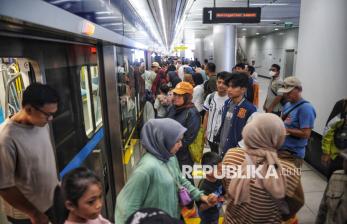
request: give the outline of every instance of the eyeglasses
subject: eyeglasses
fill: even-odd
[[[33,109],[34,107],[35,109],[43,114],[48,118],[52,117],[52,119],[55,115],[55,113],[52,113],[46,112],[37,107],[32,105]]]

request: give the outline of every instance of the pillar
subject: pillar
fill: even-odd
[[[236,29],[234,25],[227,24],[227,25],[223,24],[213,25],[213,47],[214,51],[213,56],[213,61],[216,65],[216,70],[217,72],[224,71],[231,71],[233,66],[235,65],[236,53],[235,49],[236,37]]]

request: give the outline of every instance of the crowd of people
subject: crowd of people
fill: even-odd
[[[280,77],[280,66],[274,63],[270,69],[271,80],[263,108],[263,113],[259,113],[259,91],[258,76],[253,66],[240,63],[235,65],[232,71],[218,72],[215,64],[206,60],[202,64],[197,60],[180,59],[173,57],[166,60],[153,62],[149,72],[142,63],[139,70],[145,89],[144,124],[141,131],[141,144],[145,152],[126,184],[117,196],[114,223],[184,223],[182,210],[192,210],[196,208],[203,224],[218,224],[221,207],[225,204],[224,223],[297,223],[296,214],[304,204],[304,199],[300,172],[294,172],[302,167],[307,143],[314,125],[316,114],[313,105],[302,97],[303,86],[298,78],[291,76],[282,81]],[[58,108],[59,97],[55,90],[46,85],[36,83],[29,86],[23,93],[22,109],[16,114],[7,119],[0,127],[0,195],[8,204],[26,214],[26,219],[18,220],[8,217],[13,224],[30,223],[39,224],[56,223],[75,224],[79,223],[98,224],[111,223],[100,215],[102,207],[102,189],[101,182],[92,171],[85,168],[78,168],[65,175],[59,184],[56,172],[54,152],[50,141],[48,126]],[[346,204],[338,204],[346,194],[347,170],[347,151],[336,151],[332,155],[344,161],[346,171],[334,173],[323,197],[316,223],[326,223],[338,219],[335,223],[346,222]],[[190,146],[195,143],[199,132],[203,132],[203,140],[211,150],[202,154],[201,164],[215,167],[204,174],[207,176],[196,186],[194,179],[182,175],[182,166],[194,166],[196,162],[191,153]],[[244,177],[253,165],[264,177],[270,167],[274,167],[275,175],[264,178],[253,176],[249,178],[218,178],[225,166],[238,167],[240,174]],[[341,198],[332,198],[337,191]],[[327,149],[325,156],[330,156]]]

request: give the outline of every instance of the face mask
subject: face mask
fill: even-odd
[[[275,76],[276,74],[276,72],[272,71],[270,71],[269,74],[271,76]]]

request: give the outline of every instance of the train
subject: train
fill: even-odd
[[[150,64],[152,59],[152,53],[137,42],[113,32],[43,1],[0,1],[0,122],[21,109],[21,97],[24,89],[33,82],[45,83],[56,89],[60,95],[59,109],[50,125],[50,132],[57,164],[57,174],[60,178],[69,171],[80,166],[84,166],[94,171],[102,181],[104,193],[103,215],[113,221],[117,193],[121,190],[142,152],[139,143],[139,133],[142,123],[142,115],[144,103],[144,83],[139,79],[140,75],[139,70],[140,63]],[[84,24],[94,29],[94,34],[86,34],[80,29]]]

